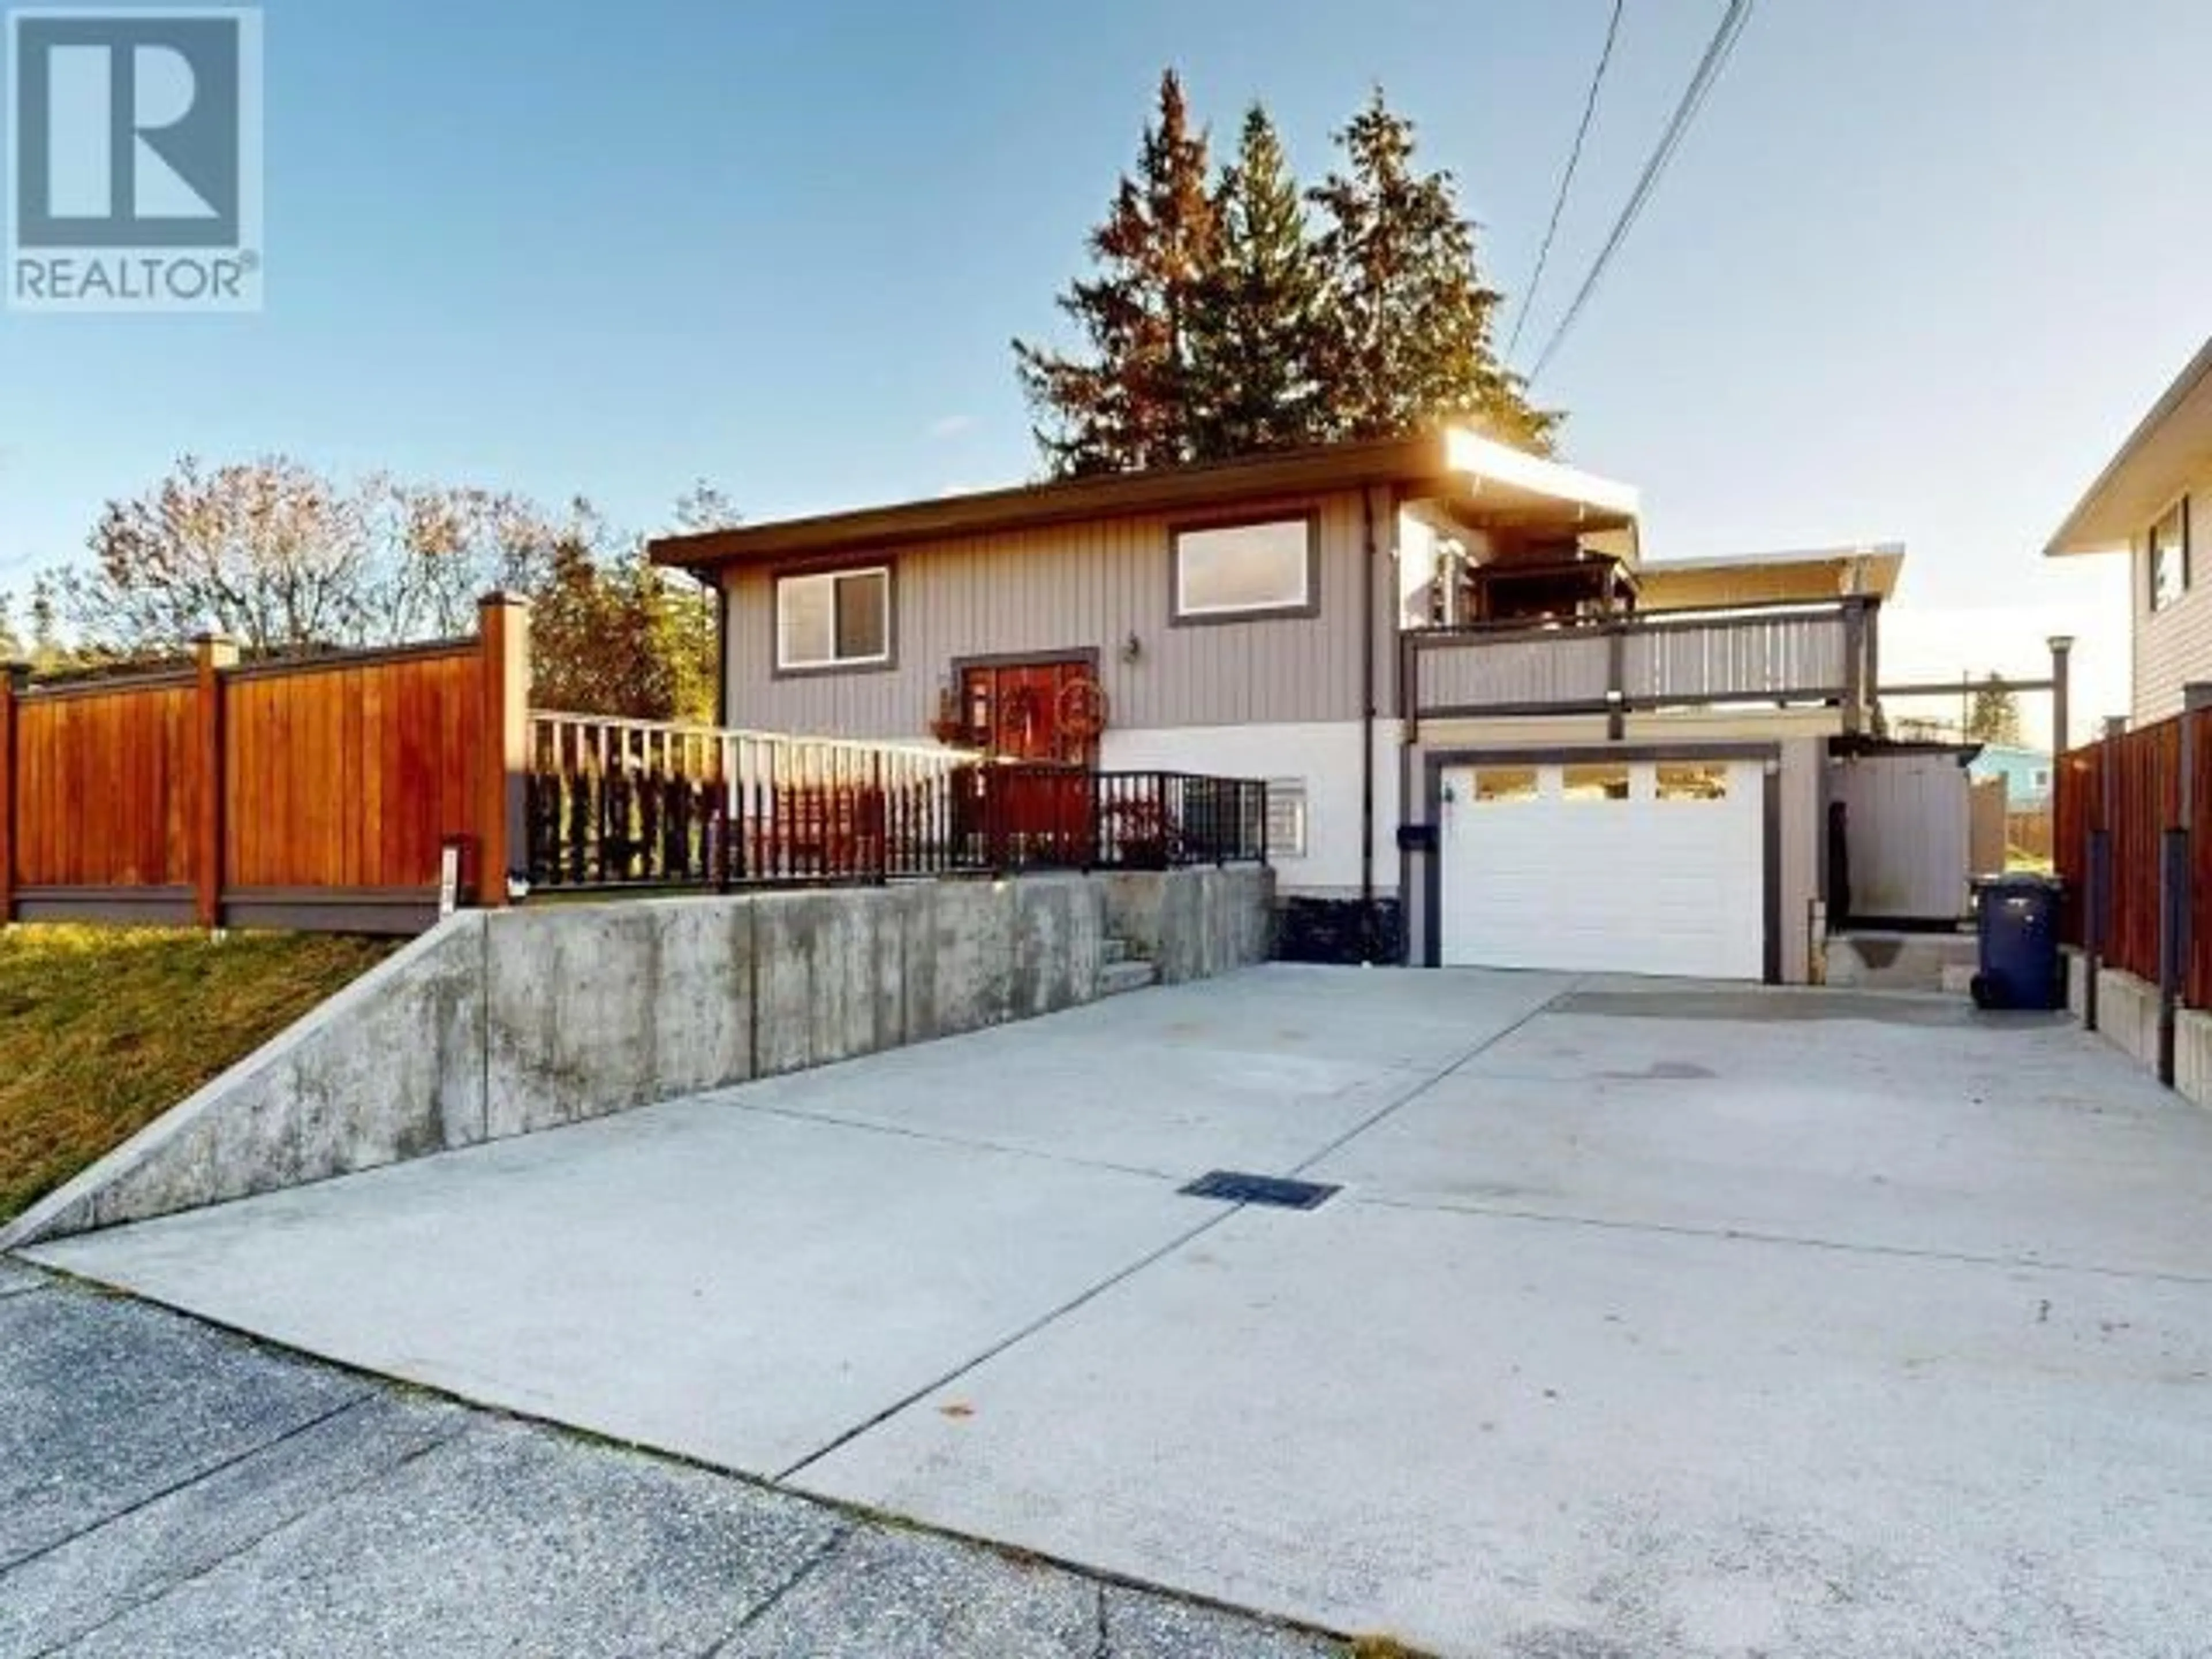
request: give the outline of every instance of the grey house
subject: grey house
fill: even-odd
[[[1231,463],[1079,479],[730,529],[656,542],[653,556],[716,587],[723,617],[722,724],[743,728],[945,743],[1070,766],[1262,777],[1270,782],[1270,844],[1295,941],[1310,934],[1378,959],[1804,979],[1821,872],[1826,746],[1868,726],[1878,605],[1896,578],[1894,550],[1665,572],[1640,567],[1633,489],[1451,428],[1416,439],[1351,443]],[[1640,606],[1644,586],[1694,598],[1695,610]]]

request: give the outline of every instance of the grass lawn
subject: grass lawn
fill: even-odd
[[[219,944],[192,932],[25,926],[0,932],[0,1222],[21,1212],[390,953],[398,941],[300,934],[234,933]]]

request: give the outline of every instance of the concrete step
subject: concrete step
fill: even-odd
[[[1966,993],[1978,965],[1978,939],[1962,933],[1919,933],[1874,930],[1850,930],[1829,936],[1825,953],[1826,981],[1828,985],[1874,990]]]
[[[1103,968],[1099,992],[1102,997],[1116,995],[1153,986],[1158,982],[1158,971],[1153,963],[1132,960],[1107,963]]]

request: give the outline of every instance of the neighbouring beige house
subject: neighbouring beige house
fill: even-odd
[[[1061,481],[663,539],[653,556],[717,588],[723,612],[722,723],[744,728],[946,743],[1011,757],[1099,769],[1266,778],[1287,955],[1803,981],[1814,969],[1830,857],[1829,781],[1837,745],[1874,744],[1878,619],[1903,556],[1893,547],[1645,566],[1639,558],[1638,492],[1624,485],[1452,428],[1419,438],[1352,443],[1223,464]]]
[[[2212,340],[2208,340],[2109,460],[2049,542],[2045,556],[2127,553],[2130,562],[2131,719],[2138,726],[2179,714],[2186,683],[2212,680],[2212,569],[2207,569],[2199,532],[2212,532]]]

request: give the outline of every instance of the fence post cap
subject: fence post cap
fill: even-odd
[[[32,664],[20,659],[0,660],[0,678],[12,690],[21,690],[27,684],[33,671]]]
[[[196,635],[191,641],[196,661],[210,663],[218,667],[234,665],[240,659],[240,645],[235,638],[216,630]]]
[[[2185,712],[2199,713],[2212,708],[2212,682],[2196,681],[2186,684],[2183,689]]]
[[[478,600],[479,610],[499,607],[522,609],[528,609],[531,602],[526,595],[513,590],[494,589],[483,594]]]
[[[2047,638],[2047,644],[2053,654],[2064,654],[2071,650],[2076,642],[2074,635],[2062,634],[2054,634]]]

